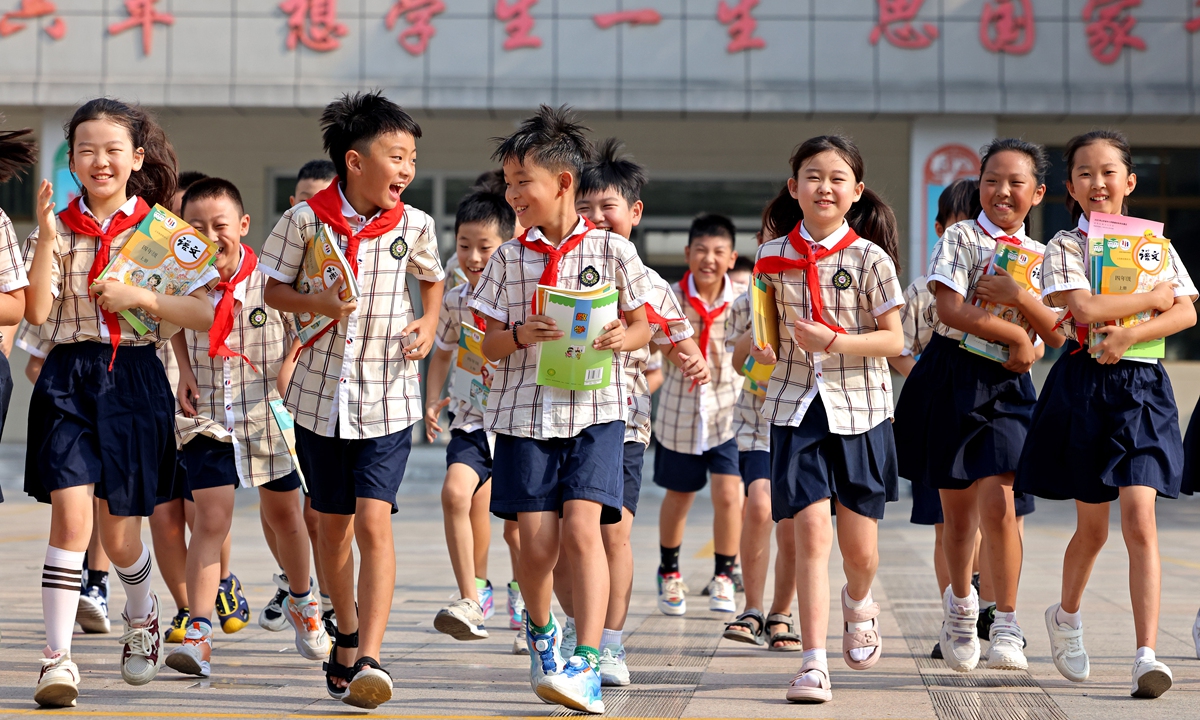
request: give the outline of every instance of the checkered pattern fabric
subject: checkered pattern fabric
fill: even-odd
[[[938,322],[934,295],[930,292],[928,279],[922,275],[907,287],[904,294],[905,302],[901,312],[905,341],[905,346],[901,356],[919,356],[930,341]]]
[[[624,364],[628,411],[626,421],[625,442],[638,442],[648,446],[652,435],[651,412],[651,396],[646,371],[663,367],[662,347],[669,348],[671,344],[693,336],[694,332],[669,284],[654,270],[649,270],[654,287],[647,302],[660,316],[668,320],[678,318],[680,322],[669,322],[667,329],[652,323],[653,337],[651,343],[636,351],[624,354]]]
[[[474,319],[468,303],[473,288],[467,283],[460,283],[444,293],[435,340],[436,345],[441,349],[452,353],[450,382],[453,382],[454,364],[456,360],[461,326],[463,322],[474,327]],[[449,429],[459,429],[465,432],[472,432],[483,427],[484,414],[470,403],[450,395],[450,404],[446,409],[455,415]],[[448,282],[450,277],[448,272],[447,276]]]
[[[759,451],[770,451],[770,425],[761,413],[764,398],[746,391],[743,381],[735,402],[733,420],[733,430],[740,452]],[[726,315],[725,337],[727,350],[732,354],[737,341],[740,337],[751,329],[752,317],[749,293],[743,292],[734,301]]]

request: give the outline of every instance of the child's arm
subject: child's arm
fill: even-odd
[[[300,340],[293,338],[288,345],[288,349],[278,372],[276,382],[276,387],[277,391],[281,397],[285,396],[296,366],[297,360],[297,352],[300,346]]]
[[[7,293],[0,293],[0,325],[4,325],[4,352],[6,356],[11,352],[12,345],[11,340],[19,323],[23,316],[26,302],[24,287]]]
[[[206,332],[212,327],[214,310],[206,288],[200,288],[186,296],[172,296],[154,292],[145,288],[127,285],[116,279],[111,278],[97,281],[88,292],[103,310],[114,313],[135,308],[141,308],[171,324],[199,332]]]
[[[179,368],[179,384],[176,390],[176,396],[180,404],[181,410],[185,417],[191,418],[197,415],[192,398],[198,398],[198,384],[191,366],[190,354],[184,331],[179,331],[170,340]]]
[[[482,347],[485,356],[495,362],[510,355],[519,348],[514,339],[514,331],[506,323],[489,316],[486,317],[487,327]],[[543,315],[530,315],[522,325],[516,326],[516,337],[522,346],[562,338],[563,334],[558,328],[553,318]]]
[[[440,398],[448,376],[452,358],[452,352],[438,347],[433,351],[426,374],[426,402],[425,425],[427,442],[432,443],[443,430],[438,422],[441,412],[450,402],[449,398]]]
[[[666,353],[666,357],[683,372],[684,377],[700,385],[708,384],[711,380],[711,371],[700,351],[699,347],[693,338],[689,337],[679,341]]]
[[[1146,322],[1131,327],[1103,326],[1095,328],[1096,333],[1105,335],[1105,339],[1093,348],[1091,352],[1099,352],[1098,361],[1102,364],[1112,364],[1118,362],[1133,344],[1146,341],[1164,338],[1196,325],[1197,314],[1191,297],[1177,297],[1172,307]]]
[[[57,224],[54,213],[55,205],[52,201],[53,187],[49,181],[43,180],[39,188],[36,203],[36,210],[39,223],[38,238],[28,270],[29,285],[23,289],[25,298],[24,318],[32,325],[42,325],[48,318],[54,298],[53,291],[53,265],[56,261],[55,250],[57,243]]]
[[[753,346],[753,335],[752,330],[744,333],[736,340],[732,355],[732,362],[734,370],[740,375],[745,375],[744,370],[746,359],[750,354],[751,349]]]
[[[338,295],[344,283],[341,279],[333,286],[321,292],[312,294],[303,294],[291,286],[272,277],[268,277],[264,295],[267,305],[281,312],[297,314],[309,313],[331,318],[337,322],[342,321],[357,309],[357,300],[343,302]]]
[[[410,345],[404,347],[405,357],[411,360],[421,360],[428,355],[433,346],[438,319],[443,297],[444,283],[424,280],[418,280],[423,310],[422,317],[415,320],[403,329],[402,333],[406,337],[411,333],[417,333],[417,339]]]
[[[793,328],[793,336],[798,346],[810,353],[826,352],[867,357],[894,357],[902,351],[904,346],[903,328],[898,307],[893,307],[876,318],[877,330],[859,334],[848,334],[838,333],[823,324],[803,318],[796,319]]]
[[[1174,280],[1158,283],[1151,292],[1126,295],[1093,295],[1090,291],[1083,289],[1066,290],[1056,293],[1070,310],[1075,322],[1083,324],[1098,324],[1123,318],[1150,310],[1165,312],[1175,306]]]
[[[916,360],[910,355],[901,355],[899,356],[889,357],[888,361],[892,368],[903,377],[907,378],[916,364]]]
[[[1066,338],[1055,330],[1058,314],[1030,293],[1019,286],[1003,268],[995,267],[995,275],[987,275],[980,279],[976,286],[975,297],[985,302],[991,302],[1016,308],[1045,343],[1055,348],[1060,347],[1066,342]]]
[[[948,326],[989,340],[1003,342],[1008,345],[1010,354],[1009,361],[1002,365],[1012,372],[1023,373],[1029,370],[1035,360],[1034,348],[1032,342],[1024,330],[1019,326],[1001,319],[972,304],[966,303],[962,295],[944,284],[938,283],[936,294],[937,311],[940,319]]]

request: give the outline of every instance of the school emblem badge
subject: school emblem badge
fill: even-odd
[[[390,254],[397,260],[403,259],[407,252],[408,248],[403,238],[398,238],[390,245]]]
[[[835,274],[832,281],[834,286],[839,289],[848,289],[852,283],[852,279],[849,273],[844,268],[840,268]]]
[[[256,328],[261,328],[266,324],[267,314],[263,308],[256,308],[249,314],[249,321],[252,326]]]
[[[579,277],[581,284],[587,287],[595,286],[600,280],[600,275],[597,269],[594,266],[588,265],[581,273]]]

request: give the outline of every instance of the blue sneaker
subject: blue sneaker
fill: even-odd
[[[561,673],[564,665],[560,652],[561,640],[560,628],[556,620],[551,613],[551,622],[552,628],[549,633],[539,634],[534,633],[526,612],[524,618],[526,642],[529,647],[531,660],[530,680],[532,689],[537,693],[543,678]]]
[[[483,612],[483,617],[485,621],[492,618],[495,614],[494,601],[494,592],[493,587],[490,581],[485,581],[485,585],[480,587],[477,579],[477,589],[478,603]]]
[[[562,657],[569,658],[574,655],[577,644],[577,631],[573,619],[568,618],[561,630],[560,653]]]
[[[220,581],[216,600],[215,607],[223,632],[227,634],[238,632],[249,624],[251,613],[240,582],[234,574],[230,573],[226,579]]]
[[[524,610],[524,603],[520,591],[518,583],[514,580],[507,585],[507,605],[509,616],[509,621],[510,629],[515,630],[520,630],[524,627],[522,618]],[[1200,657],[1200,651],[1198,651],[1198,657]]]
[[[543,700],[585,713],[602,714],[605,710],[601,695],[601,681],[597,672],[581,657],[573,656],[561,673],[544,676],[537,687],[537,694]]]

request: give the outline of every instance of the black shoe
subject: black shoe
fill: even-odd
[[[331,609],[322,613],[322,621],[327,634],[331,638],[335,636],[337,632],[337,623],[335,613],[333,609]]]
[[[990,640],[990,630],[995,620],[996,608],[995,604],[980,610],[977,621],[977,636],[983,640]]]
[[[973,573],[971,583],[975,590],[977,595],[980,591],[980,573]]]
[[[934,645],[932,650],[930,654],[930,658],[935,659],[944,659],[942,651],[939,642]]]

